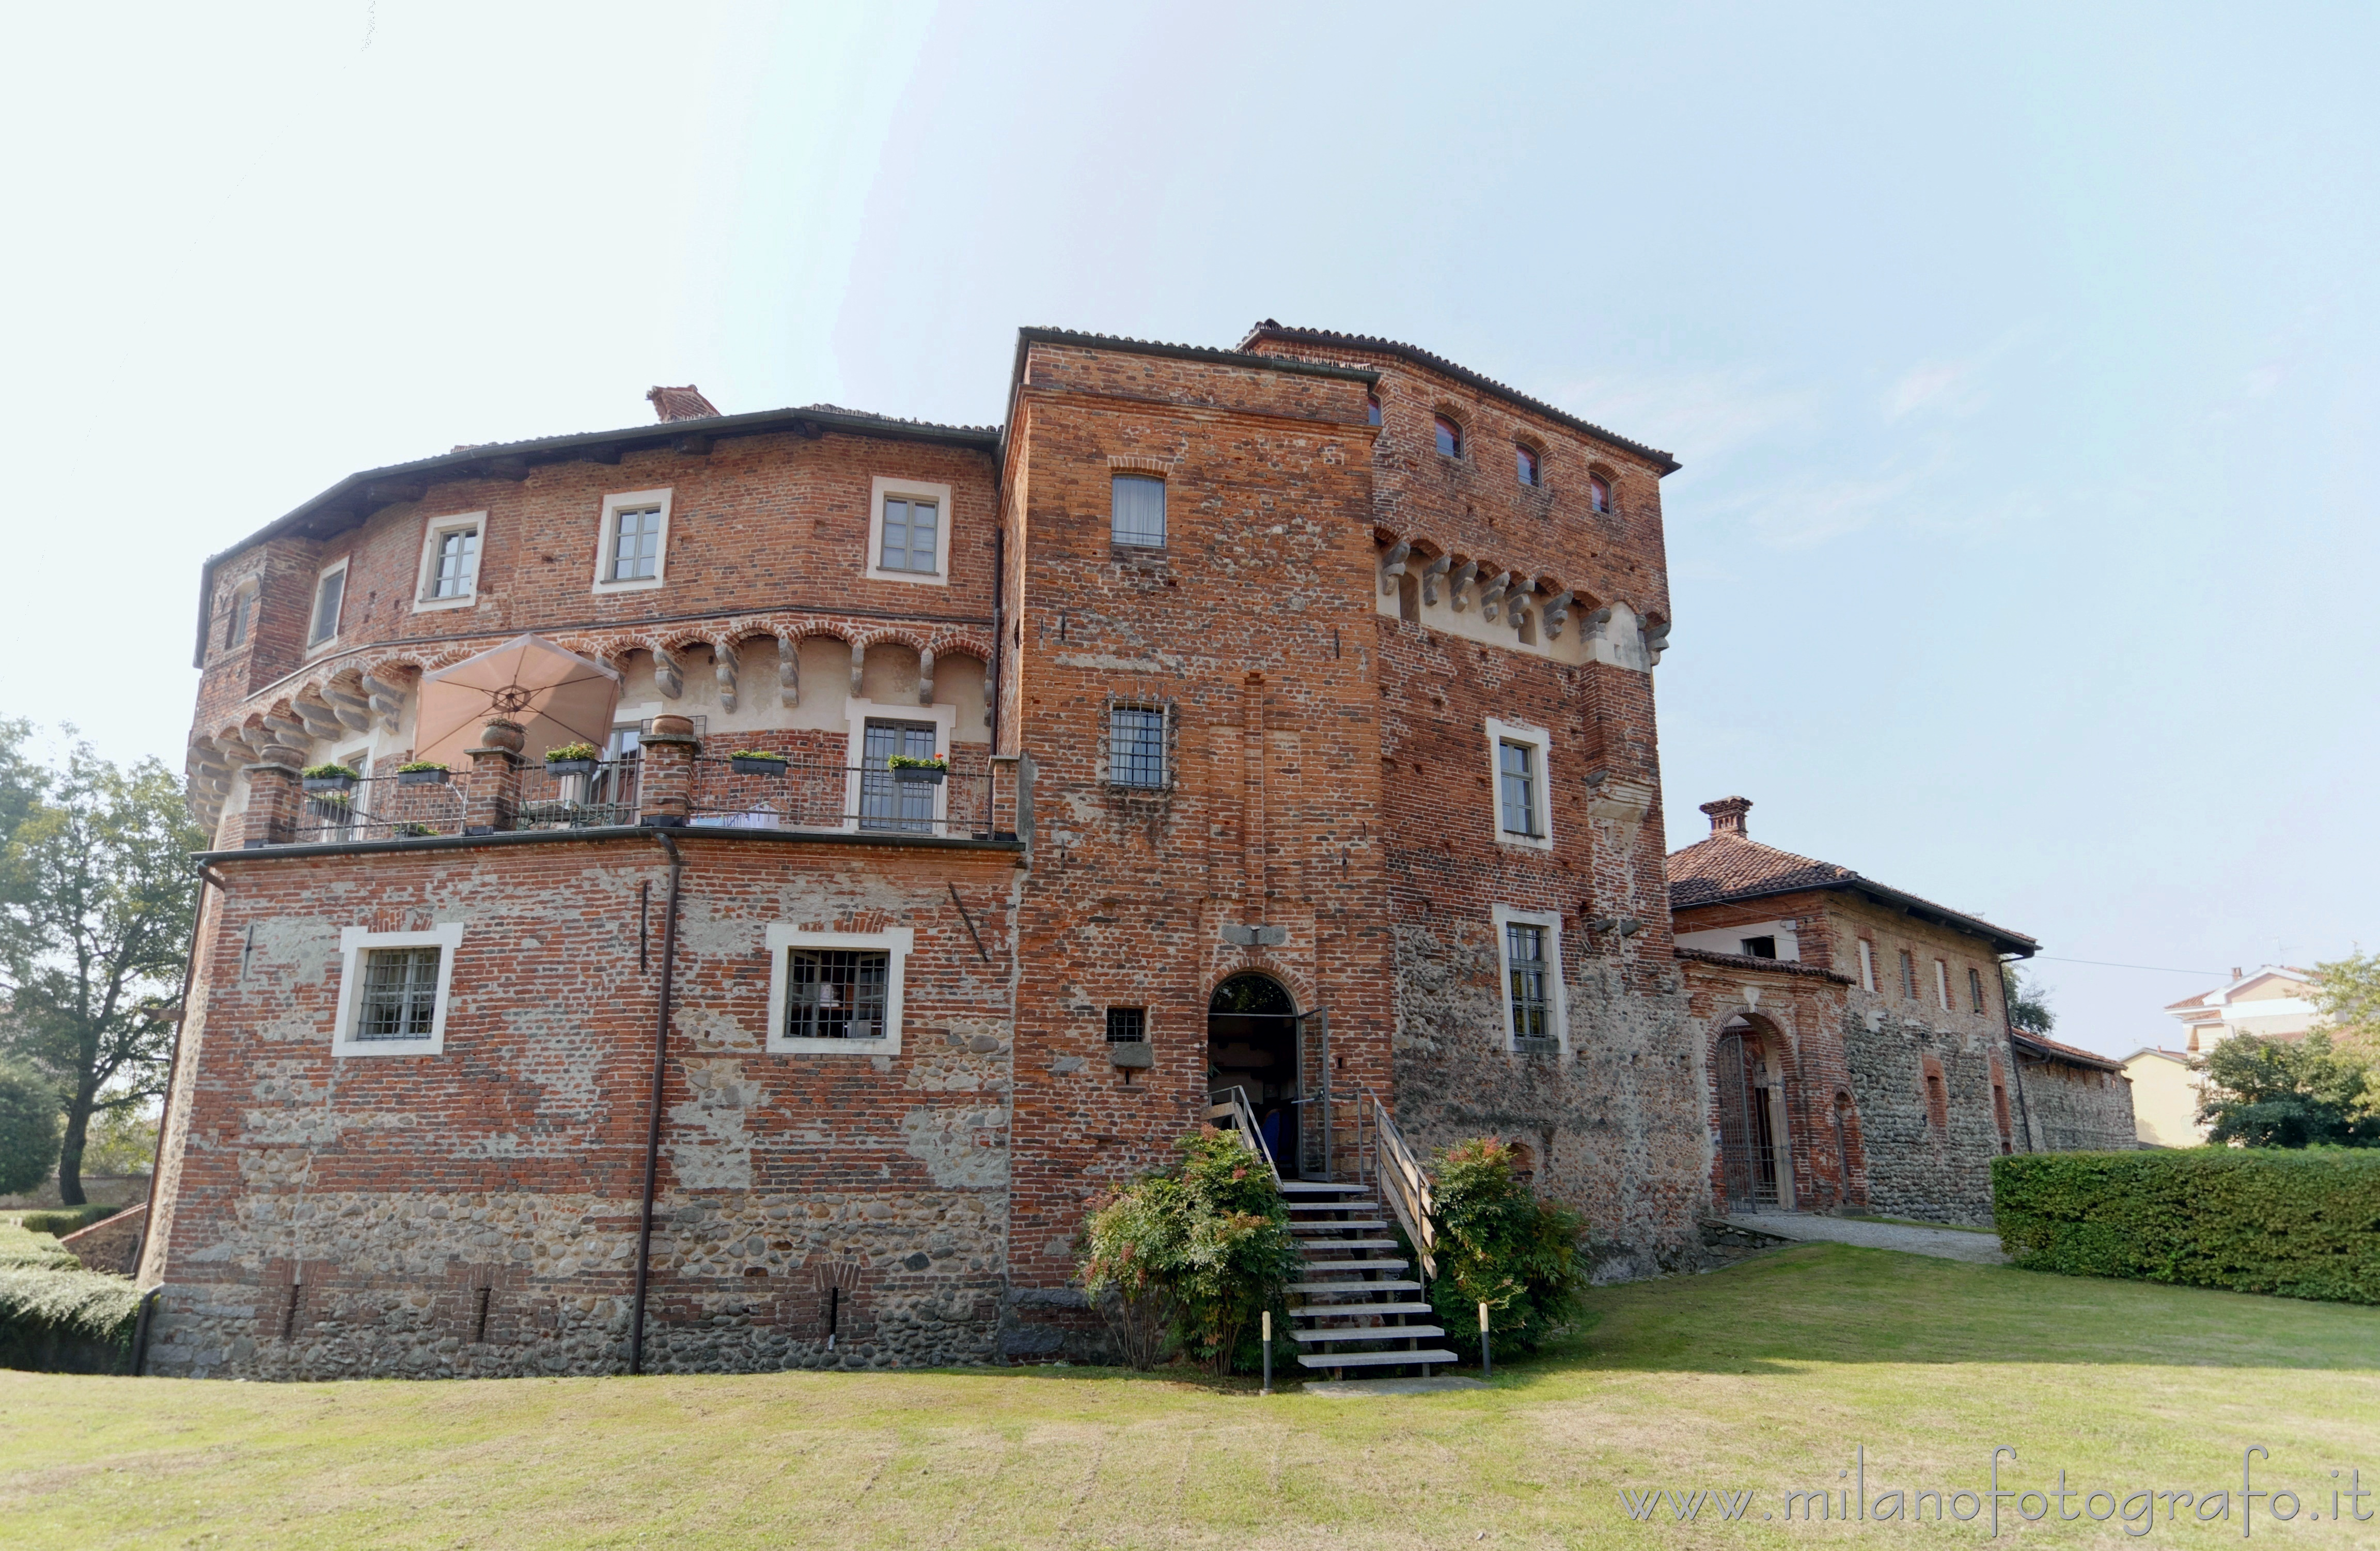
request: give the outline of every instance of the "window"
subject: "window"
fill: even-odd
[[[454,964],[462,940],[462,922],[443,922],[428,931],[379,933],[350,926],[340,933],[341,971],[334,1035],[334,1056],[431,1055],[442,1053]]]
[[[1381,426],[1383,420],[1381,399],[1376,391],[1366,394],[1366,411],[1367,424],[1374,427]]]
[[[1117,473],[1112,477],[1112,537],[1115,543],[1143,546],[1161,546],[1166,543],[1165,482],[1162,479],[1140,474]]]
[[[432,519],[425,525],[425,539],[415,612],[465,606],[476,602],[476,588],[485,513],[471,513]]]
[[[664,581],[673,492],[663,489],[607,495],[602,501],[594,592],[655,589]]]
[[[1508,1048],[1524,1053],[1551,1054],[1564,1047],[1566,1038],[1560,949],[1560,917],[1554,913],[1524,910],[1499,905],[1492,911],[1502,988]]]
[[[1913,954],[1909,949],[1899,950],[1899,959],[1902,995],[1905,1000],[1915,1001],[1917,997],[1917,990]]]
[[[1162,708],[1118,705],[1111,707],[1109,719],[1108,780],[1113,786],[1152,788],[1167,787],[1166,714]]]
[[[1937,997],[1941,1009],[1947,1012],[1953,1009],[1948,967],[1945,960],[1937,959],[1933,961],[1936,973]]]
[[[917,584],[947,585],[953,500],[951,485],[879,476],[871,481],[869,538],[865,569],[868,579]]]
[[[1435,417],[1436,449],[1442,457],[1460,458],[1463,454],[1463,437],[1460,426],[1449,417],[1442,414]]]
[[[1527,487],[1536,487],[1540,482],[1539,456],[1527,446],[1516,444],[1515,448],[1518,483]]]
[[[348,561],[344,558],[320,572],[308,636],[309,649],[328,643],[338,635]]]
[[[1858,953],[1861,986],[1864,990],[1874,994],[1878,988],[1875,950],[1873,942],[1865,938],[1858,940]]]
[[[1106,1009],[1106,1037],[1109,1044],[1131,1044],[1145,1043],[1147,1038],[1146,1008],[1113,1007]]]
[[[2005,1084],[1999,1071],[1995,1068],[1992,1083],[1995,1121],[2000,1136],[2002,1153],[2011,1152],[2012,1122]]]
[[[864,722],[858,816],[859,828],[928,834],[935,831],[940,784],[904,778],[889,765],[892,756],[929,760],[938,755],[939,724],[869,718]]]
[[[1486,724],[1491,761],[1490,775],[1495,804],[1495,832],[1500,842],[1549,849],[1552,844],[1548,798],[1550,736],[1544,728],[1490,719]]]
[[[1967,971],[1972,1010],[1979,1015],[1985,1011],[1982,981],[1979,971],[1971,966]]]
[[[1929,1067],[1925,1075],[1925,1097],[1929,1123],[1937,1129],[1946,1129],[1948,1121],[1947,1093],[1944,1078],[1939,1071]]]
[[[250,627],[256,592],[254,588],[244,585],[235,590],[230,599],[225,642],[225,650],[237,648],[246,641]]]
[[[1742,939],[1742,954],[1746,957],[1772,959],[1777,958],[1777,942],[1774,935],[1763,935]]]
[[[887,1055],[900,1050],[905,962],[914,946],[914,929],[904,926],[869,934],[806,931],[773,922],[765,929],[764,942],[772,960],[766,1048],[772,1053]]]
[[[1600,475],[1591,475],[1588,483],[1589,499],[1591,510],[1597,513],[1609,513],[1611,509],[1610,487],[1607,479]]]

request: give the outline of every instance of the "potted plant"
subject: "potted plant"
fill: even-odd
[[[418,822],[407,822],[397,826],[395,832],[401,837],[427,837],[436,836],[439,832],[429,824]]]
[[[593,775],[600,759],[600,751],[591,743],[575,742],[548,750],[544,755],[545,769],[552,775]]]
[[[399,765],[397,773],[400,785],[407,786],[438,784],[446,784],[450,776],[450,768],[445,764],[433,762],[409,762]]]
[[[939,756],[924,758],[897,754],[888,757],[887,765],[896,781],[941,785],[944,781],[949,768],[947,760]]]
[[[352,767],[334,762],[307,767],[301,772],[303,789],[310,793],[344,793],[351,791],[360,777],[359,773]]]
[[[783,776],[787,764],[786,756],[771,751],[755,750],[737,750],[731,752],[730,761],[733,771],[737,775]]]

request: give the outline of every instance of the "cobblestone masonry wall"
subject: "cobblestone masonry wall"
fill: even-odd
[[[631,1286],[666,869],[657,844],[628,839],[346,857],[225,861],[229,895],[202,966],[209,991],[185,1124],[173,1136],[176,1223],[144,1275],[165,1289],[151,1360],[156,1372],[271,1377],[617,1371]],[[648,1345],[650,1365],[711,1370],[982,1361],[994,1349],[1006,1210],[1010,1034],[1004,1008],[1014,870],[1008,854],[687,838]],[[762,1050],[770,968],[761,928],[774,921],[840,931],[915,930],[901,1051],[892,1055],[783,1056]],[[331,1057],[342,926],[406,931],[450,920],[463,922],[442,1054]],[[965,898],[990,958],[979,956],[951,899]],[[834,1352],[824,1347],[830,1292],[840,1325]],[[639,905],[648,898],[645,969],[638,968]]]
[[[2027,1057],[2022,1065],[2022,1108],[2029,1118],[2037,1149],[2044,1151],[2131,1150],[2139,1145],[2130,1082],[2124,1075],[2058,1060],[2039,1061]]]
[[[1739,1021],[1759,1038],[1784,1088],[1784,1176],[1791,1191],[1780,1191],[1780,1204],[1793,1210],[1828,1212],[1863,1209],[1868,1201],[1866,1142],[1855,1100],[1850,1073],[1844,1039],[1845,979],[1814,964],[1791,964],[1731,955],[1700,954],[1681,959],[1682,976],[1692,995],[1692,1015],[1702,1036],[1706,1075],[1705,1105],[1711,1138],[1710,1184],[1715,1203],[1728,1200],[1717,1140],[1723,1136],[1718,1044],[1729,1029]],[[1680,912],[1679,929],[1688,929],[1686,913]]]

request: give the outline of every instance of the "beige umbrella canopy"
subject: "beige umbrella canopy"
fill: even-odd
[[[612,667],[578,655],[532,633],[423,678],[417,726],[415,759],[456,763],[479,742],[485,723],[502,717],[525,727],[524,754],[534,760],[550,749],[576,742],[605,746],[621,686],[621,676]]]

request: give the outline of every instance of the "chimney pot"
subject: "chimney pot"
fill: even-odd
[[[681,386],[656,385],[650,389],[647,397],[654,406],[658,419],[662,421],[717,417],[719,412],[693,384]]]
[[[2231,967],[2230,973],[2232,980],[2236,982],[2243,978],[2243,971],[2239,967]]]
[[[1748,838],[1745,815],[1754,802],[1738,795],[1700,805],[1700,811],[1710,816],[1713,836],[1727,834]]]

